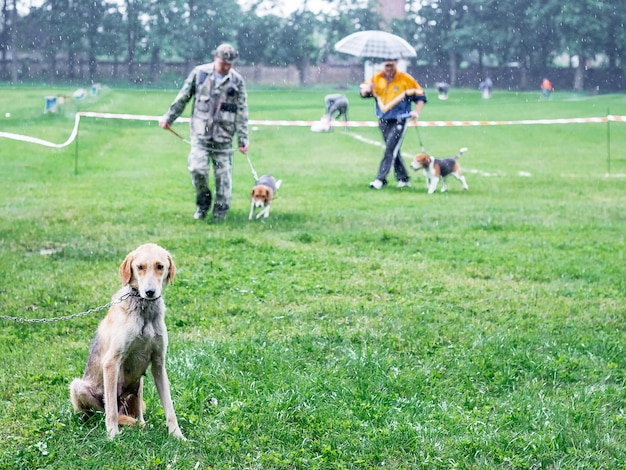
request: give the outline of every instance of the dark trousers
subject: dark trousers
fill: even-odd
[[[407,171],[400,153],[400,149],[407,127],[407,119],[391,120],[387,120],[379,119],[379,125],[385,144],[385,151],[379,169],[377,177],[378,180],[385,181],[388,174],[393,165],[394,170],[394,174],[398,181],[406,181],[409,179]]]

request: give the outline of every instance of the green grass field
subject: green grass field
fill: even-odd
[[[368,189],[381,157],[379,129],[366,127],[320,134],[303,127],[256,126],[251,132],[250,157],[257,171],[284,179],[269,220],[247,221],[253,178],[244,155],[236,153],[233,204],[225,224],[193,221],[194,197],[186,166],[187,145],[152,122],[83,118],[77,143],[58,149],[0,138],[0,310],[2,315],[33,319],[73,315],[107,303],[119,286],[118,267],[127,253],[143,242],[157,242],[172,252],[179,272],[165,294],[170,344],[167,364],[176,411],[187,443],[169,437],[151,375],[146,378],[146,429],[128,429],[109,442],[102,413],[83,423],[70,407],[68,385],[83,373],[90,342],[103,311],[70,320],[30,324],[0,319],[0,468],[83,469],[414,469],[618,469],[626,463],[626,123],[452,127],[409,129],[402,150],[407,156],[420,151],[420,138],[428,151],[441,157],[469,147],[461,161],[471,190],[464,192],[453,179],[446,194],[427,195],[421,174],[413,173],[413,188]],[[104,90],[79,104],[67,103],[55,114],[43,114],[44,95],[71,94],[72,89],[0,88],[0,130],[62,143],[70,136],[76,110],[156,115],[164,112],[177,91]],[[551,102],[539,102],[538,95],[496,91],[490,101],[481,100],[478,91],[452,90],[449,101],[439,101],[433,92],[421,120],[518,120],[626,115],[626,95],[589,96],[557,93]],[[251,119],[320,119],[327,90],[252,89],[249,96]],[[356,86],[348,91],[351,120],[374,120],[372,101],[359,99]],[[186,136],[187,125],[174,126]]]

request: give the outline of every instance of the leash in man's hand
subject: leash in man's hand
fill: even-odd
[[[420,135],[419,127],[416,122],[414,127],[415,127],[418,137],[419,142],[421,149],[422,152],[425,152],[425,148]]]
[[[412,118],[414,121],[414,126],[416,130],[418,137],[418,139],[421,149],[422,152],[425,152],[425,148],[421,138],[421,135],[419,129],[419,124],[417,120],[417,117],[413,117],[410,113],[400,116],[402,118]]]
[[[188,144],[191,144],[191,142],[185,139],[177,132],[170,126],[169,125],[165,128],[168,130],[184,142]]]
[[[251,170],[252,174],[255,179],[255,182],[259,179],[257,174],[252,164],[251,160],[249,156],[249,152],[245,152],[244,154],[245,154]]]

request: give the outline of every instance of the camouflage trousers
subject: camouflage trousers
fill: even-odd
[[[233,151],[232,144],[222,144],[210,142],[205,142],[194,139],[191,144],[191,148],[188,158],[188,167],[193,185],[195,189],[198,209],[207,212],[211,209],[211,195],[209,185],[209,165],[213,165],[215,185],[215,202],[213,206],[213,220],[223,220],[226,216],[230,207],[232,191],[232,173]]]

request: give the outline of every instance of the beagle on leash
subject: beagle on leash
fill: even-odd
[[[262,217],[267,218],[269,215],[272,202],[277,190],[281,187],[282,180],[276,180],[273,176],[266,174],[257,179],[251,193],[251,204],[249,216],[249,220],[252,220],[254,215],[255,209],[261,209],[256,216],[256,220]]]
[[[442,187],[441,192],[447,191],[447,184],[446,179],[450,174],[460,181],[464,190],[469,190],[465,177],[461,174],[461,169],[457,161],[468,149],[464,147],[459,150],[454,156],[441,159],[437,159],[425,153],[417,154],[410,166],[415,171],[422,169],[425,176],[427,189],[429,194],[434,193],[440,180],[442,181]]]

